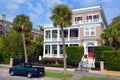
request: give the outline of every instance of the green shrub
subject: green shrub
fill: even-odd
[[[101,61],[102,59],[101,55],[103,51],[111,51],[112,49],[112,47],[106,46],[98,46],[94,47],[94,49],[95,53],[94,51],[95,55],[96,62],[97,61]]]
[[[46,64],[53,64],[57,63],[62,64],[63,62],[63,58],[42,58],[41,63]]]
[[[73,65],[74,66],[79,62],[80,62],[81,59],[84,53],[84,49],[83,46],[71,46],[67,48],[67,64],[69,65]]]
[[[109,70],[115,70],[120,71],[120,51],[105,51],[102,53],[102,57],[105,63],[105,68]]]

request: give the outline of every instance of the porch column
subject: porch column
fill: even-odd
[[[68,29],[68,42],[70,39],[70,29]]]
[[[50,30],[50,39],[52,42],[52,30]]]
[[[44,30],[44,40],[46,40],[46,30]]]
[[[50,57],[52,57],[52,45],[50,45]]]
[[[57,57],[60,57],[60,47],[58,43],[57,46]]]
[[[47,56],[45,54],[45,46],[47,45],[44,45],[43,53],[43,57]]]
[[[60,30],[58,28],[57,33],[57,39],[59,42],[60,36]]]

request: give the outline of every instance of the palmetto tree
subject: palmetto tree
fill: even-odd
[[[64,29],[63,31],[64,27],[66,27],[72,24],[72,20],[71,22],[72,17],[72,13],[71,9],[67,6],[62,4],[58,4],[60,5],[55,6],[53,10],[52,11],[52,16],[49,18],[53,21],[54,25],[55,26],[57,26],[55,27],[60,26],[61,30],[62,42],[63,46],[63,50],[64,64],[64,74],[67,74],[67,72],[66,65],[67,67],[66,61],[67,63],[66,59],[67,57],[65,44],[64,35]]]
[[[28,61],[27,56],[26,47],[25,40],[24,33],[28,35],[29,34],[30,34],[32,27],[32,22],[30,20],[29,16],[23,15],[25,14],[19,14],[21,15],[17,15],[15,19],[13,21],[13,27],[16,31],[21,32],[22,32],[23,43],[24,47],[25,60],[26,64]],[[28,38],[26,39],[29,39],[29,35]]]

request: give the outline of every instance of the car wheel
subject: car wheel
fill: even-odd
[[[28,78],[31,78],[32,77],[32,73],[30,72],[28,72],[27,75]]]
[[[14,76],[14,71],[10,71],[10,75],[13,76]]]

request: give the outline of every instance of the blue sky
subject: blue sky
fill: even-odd
[[[0,14],[6,14],[6,16],[8,21],[11,21],[17,16],[15,15],[24,14],[28,15],[33,23],[33,26],[36,27],[37,25],[41,25],[50,24],[51,22],[52,21],[48,18],[52,15],[51,12],[52,8],[57,4],[63,4],[67,5],[73,9],[76,8],[80,8],[90,6],[97,5],[101,5],[103,7],[107,20],[108,24],[111,23],[113,17],[120,15],[120,0],[0,0]]]

